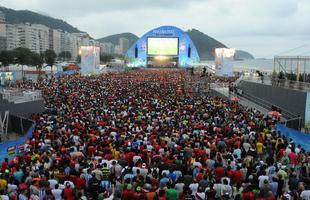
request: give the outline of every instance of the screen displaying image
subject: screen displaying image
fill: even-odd
[[[149,37],[148,40],[147,49],[148,55],[170,55],[168,56],[178,55],[178,38],[155,38]]]

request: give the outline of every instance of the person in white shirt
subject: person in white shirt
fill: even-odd
[[[198,189],[199,184],[195,182],[189,185],[190,190],[191,188],[192,194],[193,195],[195,195]]]
[[[225,180],[224,178],[223,183],[221,186],[221,196],[229,196],[229,198],[231,198],[233,193],[232,187],[228,184],[228,180],[226,178]]]
[[[52,177],[52,178],[48,180],[50,188],[53,189],[55,189],[55,185],[58,184],[58,181]]]
[[[28,200],[27,194],[27,190],[24,190],[21,192],[21,195],[20,193],[18,197],[20,197],[17,199],[22,200]],[[61,200],[61,199],[60,198],[60,200]]]
[[[175,189],[179,192],[178,193],[180,196],[183,192],[183,189],[185,184],[180,180],[179,179],[175,185]]]
[[[218,180],[213,186],[214,190],[216,191],[215,198],[220,198],[221,196],[221,189],[222,185]]]
[[[52,189],[52,195],[54,196],[55,200],[62,200],[62,189],[59,189],[59,185],[57,183],[55,186],[55,189]]]
[[[306,188],[306,190],[302,191],[300,195],[301,200],[310,200],[310,185],[307,185]]]
[[[195,200],[205,200],[206,199],[206,195],[204,191],[203,191],[201,187],[199,187],[198,190],[195,195]]]
[[[0,195],[1,200],[9,200],[9,196],[7,195]]]
[[[267,180],[269,183],[269,176],[266,176],[266,172],[264,171],[263,170],[263,175],[261,175],[258,177],[259,183],[259,188],[261,188],[264,184],[264,180]]]

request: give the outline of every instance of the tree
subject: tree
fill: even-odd
[[[27,48],[20,47],[13,50],[15,56],[13,61],[17,63],[17,64],[22,66],[22,77],[24,81],[24,65],[31,65],[31,61],[32,55],[33,53]]]
[[[77,63],[81,63],[81,56],[79,54],[76,59],[76,61]]]
[[[68,51],[64,51],[60,53],[59,53],[58,57],[62,59],[62,60],[69,61],[70,60],[72,56],[70,52]]]
[[[108,54],[100,54],[100,61],[105,63],[110,62],[113,58],[113,56]]]
[[[56,58],[56,53],[52,50],[46,50],[44,53],[44,55],[45,61],[48,66],[51,66],[51,72],[53,72],[53,65],[55,64]]]
[[[13,63],[14,53],[15,52],[11,51],[3,50],[5,51],[1,51],[0,54],[0,62],[1,62],[3,67],[5,67],[12,63]]]
[[[36,66],[36,68],[39,72],[38,79],[40,79],[41,75],[41,70],[43,66],[44,62],[44,56],[43,54],[33,53],[32,56],[32,65],[35,66]]]
[[[31,63],[32,54],[34,54],[27,48],[20,47],[15,49],[14,48],[15,59],[17,60],[15,60],[17,64],[22,65],[30,65]]]

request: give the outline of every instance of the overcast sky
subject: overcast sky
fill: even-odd
[[[306,55],[310,55],[310,0],[1,0],[0,5],[17,10],[26,9],[53,17],[62,19],[81,30],[88,32],[93,38],[98,38],[113,34],[124,32],[131,32],[139,36],[151,29],[163,25],[174,25],[186,30],[193,28],[197,29],[218,40],[228,46],[248,51],[258,57],[266,57],[270,58],[279,53]]]

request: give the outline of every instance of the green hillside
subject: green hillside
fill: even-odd
[[[4,13],[6,18],[6,22],[12,24],[25,23],[38,24],[42,24],[49,27],[53,29],[60,29],[68,32],[71,33],[81,32],[80,30],[64,21],[60,19],[56,19],[51,17],[39,14],[31,11],[25,10],[17,10],[9,9],[4,7],[0,7],[0,11]]]
[[[135,35],[131,33],[119,33],[121,34],[116,34],[105,37],[98,39],[96,40],[102,43],[111,43],[115,45],[118,45],[119,43],[119,39],[121,38],[125,38],[129,40],[129,48],[132,45],[139,39],[138,36]]]

